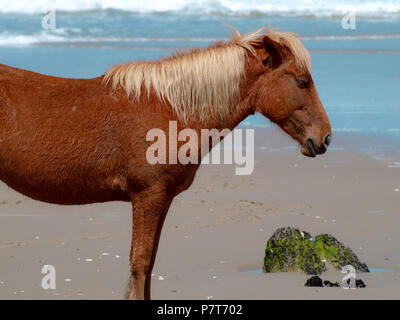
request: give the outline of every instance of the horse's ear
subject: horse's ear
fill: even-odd
[[[263,44],[266,51],[269,55],[263,62],[265,65],[269,65],[273,68],[277,68],[281,64],[283,60],[282,55],[282,46],[277,42],[271,39],[267,36],[264,36],[263,40]]]

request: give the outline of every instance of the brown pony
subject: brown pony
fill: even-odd
[[[156,257],[161,228],[173,198],[191,185],[199,164],[150,164],[146,159],[146,151],[153,142],[146,139],[147,132],[153,128],[161,128],[168,135],[169,120],[177,121],[178,129],[189,128],[199,131],[203,128],[232,129],[250,114],[261,113],[279,126],[300,144],[302,154],[312,157],[324,153],[331,140],[331,128],[310,74],[311,68],[309,54],[294,33],[259,30],[245,36],[233,31],[231,41],[217,43],[207,48],[178,53],[159,61],[134,63],[113,67],[106,75],[91,79],[70,79],[54,77],[0,65],[0,179],[14,189],[34,199],[51,203],[70,205],[120,200],[132,202],[131,275],[126,297],[132,299],[150,299],[151,273]]]

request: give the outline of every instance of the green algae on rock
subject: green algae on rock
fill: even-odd
[[[277,229],[267,243],[265,254],[263,272],[284,272],[300,270],[307,274],[319,274],[326,270],[326,266],[325,265],[312,246],[312,241],[310,241],[311,235],[306,232],[301,232],[297,229],[289,227]]]
[[[314,240],[310,233],[291,227],[283,227],[276,230],[267,243],[265,252],[263,272],[277,272],[300,271],[310,275],[319,274],[326,270],[326,266],[325,261],[329,263],[336,268],[339,269],[346,265],[351,265],[359,272],[369,272],[368,268],[365,263],[361,263],[353,251],[345,246],[332,236],[328,234],[317,235]]]
[[[354,267],[356,271],[361,272],[370,272],[366,264],[359,261],[358,257],[356,255],[351,249],[344,246],[344,245],[331,235],[327,234],[322,234],[315,237],[314,248],[319,255],[331,263],[335,268],[340,269],[346,265],[350,265]]]

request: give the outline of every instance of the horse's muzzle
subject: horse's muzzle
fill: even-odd
[[[328,134],[323,138],[323,142],[319,147],[313,138],[308,138],[301,148],[301,151],[303,155],[311,157],[315,157],[317,155],[325,153],[331,141],[331,136],[332,135]]]

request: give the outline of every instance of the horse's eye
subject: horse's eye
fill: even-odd
[[[297,81],[299,88],[306,88],[308,87],[308,83],[305,77],[299,77],[297,80]]]

